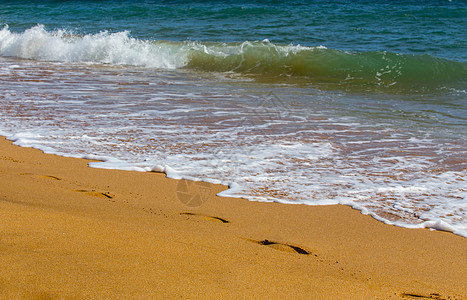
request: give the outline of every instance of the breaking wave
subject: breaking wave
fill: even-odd
[[[112,33],[105,31],[96,34],[80,35],[64,30],[47,31],[44,26],[38,25],[19,33],[13,33],[6,25],[0,32],[0,55],[35,60],[64,62],[127,65],[151,68],[173,69],[184,68],[209,72],[220,72],[237,73],[242,75],[269,78],[299,78],[314,83],[335,83],[341,85],[349,84],[362,87],[372,86],[389,87],[394,86],[405,87],[409,86],[430,87],[454,83],[464,83],[467,79],[467,63],[447,60],[427,55],[414,55],[372,51],[351,53],[327,48],[323,46],[311,47],[296,45],[278,45],[267,41],[247,41],[240,43],[198,42],[188,41],[178,42],[172,41],[142,40],[131,37],[127,31]]]

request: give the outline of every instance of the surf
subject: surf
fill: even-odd
[[[47,31],[44,25],[37,25],[19,33],[12,32],[6,24],[0,32],[0,55],[10,57],[35,60],[75,63],[106,64],[161,69],[187,69],[206,72],[234,73],[260,80],[292,80],[315,84],[329,84],[340,87],[375,88],[428,88],[464,84],[467,79],[467,63],[438,58],[427,54],[422,55],[404,54],[382,51],[350,52],[328,48],[324,46],[278,45],[267,40],[224,43],[216,42],[147,40],[131,37],[128,31],[114,32],[102,31],[95,34],[79,35],[67,30]]]

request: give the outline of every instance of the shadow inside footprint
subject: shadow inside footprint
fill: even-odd
[[[180,215],[195,216],[200,217],[209,221],[215,221],[225,223],[230,223],[228,220],[218,217],[206,215],[200,214],[191,213],[187,212],[181,212]]]
[[[60,178],[55,176],[49,175],[42,175],[39,177],[43,178],[57,180],[63,180]]]
[[[287,252],[296,253],[304,255],[308,255],[312,253],[311,252],[297,246],[285,243],[276,242],[267,240],[268,239],[262,240],[257,241],[259,240],[245,239],[248,241],[258,244],[262,245],[267,246],[276,250]]]
[[[108,192],[100,192],[93,190],[74,190],[75,192],[79,192],[84,193],[90,196],[99,197],[110,199],[113,199],[113,196]]]
[[[25,176],[23,175],[29,176],[33,176],[39,178],[47,179],[58,180],[63,180],[60,178],[55,176],[49,175],[38,175],[31,173],[19,173],[19,175]]]
[[[441,299],[441,295],[437,293],[431,293],[430,295],[426,295],[411,293],[402,293],[401,296],[406,298],[421,299]]]

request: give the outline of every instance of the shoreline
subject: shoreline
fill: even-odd
[[[26,142],[21,142],[17,144],[18,139],[15,135],[8,137],[4,134],[0,133],[1,137],[17,146],[36,149],[44,153],[64,157],[88,160],[90,163],[87,165],[92,168],[111,170],[116,170],[136,172],[150,172],[159,173],[165,175],[168,179],[183,180],[199,183],[202,185],[208,185],[212,184],[225,187],[216,195],[220,197],[243,199],[255,202],[277,203],[286,204],[319,206],[323,205],[327,206],[340,205],[348,206],[364,215],[368,215],[378,221],[388,225],[412,229],[419,229],[424,228],[452,233],[462,237],[467,238],[467,233],[463,230],[458,230],[458,228],[446,222],[441,218],[433,220],[424,220],[423,222],[415,224],[406,223],[400,220],[392,221],[380,216],[355,202],[345,203],[340,203],[336,201],[330,201],[318,204],[312,204],[280,199],[268,200],[239,195],[231,191],[237,189],[238,184],[234,182],[232,186],[225,182],[218,180],[213,180],[193,177],[188,179],[183,178],[177,171],[166,165],[140,166],[118,160],[117,166],[114,165],[109,167],[108,160],[114,160],[109,164],[115,164],[115,158],[107,156],[94,155],[88,154],[81,156],[67,153],[57,152],[50,148],[40,146],[36,144],[30,145]]]
[[[290,298],[298,296],[312,298],[371,298],[392,299],[422,297],[434,299],[467,299],[467,289],[463,283],[467,282],[467,239],[450,233],[425,229],[410,229],[387,225],[344,205],[316,206],[253,202],[244,199],[215,196],[226,186],[165,178],[165,174],[92,168],[88,166],[89,160],[46,154],[36,149],[16,146],[0,136],[0,176],[1,180],[0,207],[0,298],[90,298],[101,297],[134,298],[201,297],[206,294],[224,298],[278,296]]]

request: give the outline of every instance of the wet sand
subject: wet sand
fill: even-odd
[[[167,179],[164,174],[95,169],[87,166],[90,161],[45,154],[35,149],[18,147],[0,138],[0,299],[95,298],[256,298],[375,299],[423,298],[434,299],[467,299],[467,239],[446,232],[400,228],[383,224],[346,206],[310,206],[252,202],[241,199],[224,198],[215,196],[224,186]]]

